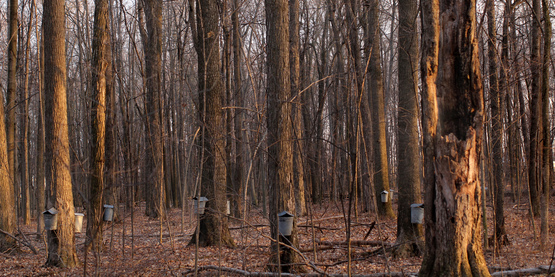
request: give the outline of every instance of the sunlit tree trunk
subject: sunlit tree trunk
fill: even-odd
[[[96,0],[95,3],[93,47],[92,52],[92,80],[91,84],[94,100],[92,104],[92,147],[91,152],[93,156],[91,161],[92,166],[90,178],[89,199],[90,207],[87,214],[87,247],[97,250],[102,248],[102,213],[103,191],[105,187],[104,180],[105,156],[106,114],[106,70],[109,63],[107,60],[107,45],[109,41],[107,26],[108,22],[108,0]]]
[[[65,0],[50,0],[43,3],[44,52],[45,60],[45,86],[44,90],[45,104],[45,116],[46,136],[46,159],[45,164],[48,193],[48,207],[53,207],[57,209],[57,230],[51,230],[47,232],[48,252],[47,265],[72,268],[79,265],[76,253],[75,237],[74,208],[70,167],[70,153],[68,133],[66,81],[65,30]]]
[[[368,33],[367,42],[371,52],[368,64],[368,74],[370,79],[369,86],[369,94],[371,111],[373,140],[372,142],[373,148],[373,155],[375,196],[378,200],[382,191],[389,191],[389,174],[387,152],[385,104],[383,80],[381,62],[380,38],[379,17],[379,0],[369,0],[368,29]],[[382,216],[395,217],[390,200],[385,203],[380,202],[378,205],[378,213]]]
[[[451,0],[433,1],[424,0],[422,4],[422,18],[423,25],[422,42],[423,46],[422,69],[425,87],[423,111],[426,136],[425,147],[432,146],[433,154],[426,152],[426,158],[433,158],[434,176],[426,175],[426,196],[426,250],[419,276],[490,276],[486,265],[481,243],[481,189],[479,179],[480,154],[483,132],[484,109],[482,81],[478,56],[478,44],[476,38],[476,13],[474,0]],[[437,120],[435,131],[428,128]],[[431,165],[428,159],[425,165]],[[434,107],[437,102],[437,113]]]

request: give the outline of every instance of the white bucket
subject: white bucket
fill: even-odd
[[[83,220],[84,214],[80,213],[75,213],[75,232],[79,233],[82,232]]]
[[[44,220],[44,225],[45,223],[44,229],[47,230],[57,230],[57,215],[58,211],[54,208],[52,208],[43,212]]]
[[[388,194],[389,194],[387,190],[386,192],[385,190],[381,192],[381,202],[383,203],[387,203],[389,199]]]
[[[104,209],[104,213],[103,218],[104,221],[112,221],[113,219],[113,210],[114,206],[112,205],[103,205]]]
[[[423,223],[424,213],[424,204],[411,204],[411,223],[414,224],[421,224]]]
[[[194,213],[197,214],[204,214],[205,210],[205,208],[206,202],[209,200],[205,197],[200,197],[200,199],[197,199],[195,196],[194,201]]]
[[[286,211],[282,212],[278,214],[279,219],[279,223],[278,226],[280,234],[284,236],[290,236],[292,232],[294,216]]]

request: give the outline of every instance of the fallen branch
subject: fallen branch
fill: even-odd
[[[14,239],[20,243],[26,246],[35,254],[37,254],[38,253],[34,247],[29,243],[16,237],[9,233],[1,229],[0,228],[0,232]]]
[[[236,274],[244,276],[266,276],[270,277],[277,276],[289,276],[312,277],[317,277],[322,276],[321,273],[306,273],[294,274],[288,273],[266,272],[251,272],[234,268],[222,267],[209,265],[198,267],[198,271],[206,271],[210,270],[219,271]],[[416,274],[410,274],[398,272],[394,272],[390,273],[380,273],[365,275],[350,275],[356,277],[383,277],[390,276],[395,277],[412,276],[416,276]],[[330,274],[327,276],[338,277],[345,277],[349,275],[345,274]],[[183,273],[184,276],[194,274],[195,270],[191,269]]]
[[[499,277],[503,276],[505,277],[520,276],[527,275],[525,276],[533,275],[548,274],[555,273],[555,268],[551,268],[548,266],[540,266],[535,268],[521,269],[515,270],[501,271],[493,273],[490,275],[493,277],[499,276]]]
[[[351,241],[350,244],[356,246],[363,246],[367,245],[372,246],[381,246],[390,247],[394,245],[394,244],[386,242],[380,241],[367,241],[361,240],[363,241],[354,240],[356,241]],[[322,241],[318,243],[321,245],[347,245],[347,242],[343,241],[335,242],[326,241]]]

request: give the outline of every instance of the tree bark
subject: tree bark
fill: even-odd
[[[287,0],[265,0],[267,37],[267,96],[268,162],[269,208],[269,216],[271,235],[276,241],[283,241],[282,237],[278,232],[278,212],[287,211],[294,215],[296,214],[293,178],[293,151],[291,111],[292,107],[290,100],[291,94],[289,48],[289,6]],[[271,249],[272,256],[270,264],[295,264],[298,258],[290,249],[280,249],[277,243],[271,242]],[[294,220],[292,233],[289,239],[293,246],[298,246],[298,241],[296,227],[296,220]],[[288,265],[279,269],[284,272],[290,272],[295,270],[294,266]],[[276,269],[275,265],[270,267]],[[279,257],[275,254],[279,253]]]
[[[542,87],[541,91],[542,99],[542,127],[543,131],[542,144],[543,153],[541,198],[541,224],[540,229],[541,245],[544,250],[549,246],[549,202],[551,191],[552,178],[551,175],[553,168],[553,160],[551,128],[551,123],[549,119],[550,111],[550,95],[549,91],[550,81],[551,43],[552,29],[548,0],[542,0],[543,19],[544,27],[543,33],[544,35],[544,48],[542,68]]]
[[[436,133],[431,142],[434,147],[434,183],[429,183],[426,179],[426,192],[433,195],[426,196],[426,250],[419,276],[490,276],[486,265],[481,243],[481,188],[479,182],[479,169],[484,117],[482,80],[479,68],[478,47],[476,37],[475,0],[445,0],[440,2],[423,1],[422,5],[424,61],[423,66],[425,81],[429,81],[426,77],[435,76],[433,72],[437,69],[437,87],[432,83],[426,83],[428,95],[422,98],[429,99],[429,92],[437,89],[437,96],[426,104],[437,103],[438,111],[435,115],[429,105],[424,106],[424,118],[438,119]],[[439,49],[437,63],[439,67],[435,68],[435,49]],[[439,26],[442,26],[440,37]]]
[[[375,192],[376,199],[380,199],[381,192],[385,191],[389,192],[389,174],[387,152],[385,105],[383,79],[381,63],[381,56],[379,22],[379,0],[370,0],[369,6],[368,23],[368,32],[367,43],[371,50],[368,65],[368,71],[370,80],[369,85],[370,106],[372,114],[373,152],[373,156]],[[393,218],[395,215],[393,211],[391,201],[383,202],[379,201],[378,206],[378,212],[380,216]]]
[[[91,152],[93,156],[90,179],[89,198],[90,207],[88,208],[87,219],[87,248],[98,250],[102,250],[102,217],[103,191],[105,187],[104,180],[105,155],[106,115],[106,71],[109,63],[107,60],[107,44],[109,43],[108,32],[108,0],[95,0],[94,31],[92,50],[92,80],[91,84],[93,101],[92,106],[92,146]]]
[[[18,0],[9,0],[8,3],[9,16],[8,37],[8,69],[6,98],[6,105],[5,109],[6,115],[7,140],[8,162],[11,185],[14,186],[13,191],[15,191],[15,205],[18,206],[19,201],[18,185],[16,181],[16,154],[17,148],[15,139],[16,135],[16,117],[17,101],[16,97],[17,91],[17,62],[18,28]],[[19,211],[15,209],[16,217]]]
[[[495,206],[495,230],[494,237],[497,244],[504,245],[508,243],[507,236],[505,229],[504,212],[504,182],[503,178],[504,174],[503,169],[503,118],[502,114],[503,110],[503,102],[499,87],[498,68],[499,67],[497,45],[496,17],[495,4],[493,0],[486,1],[486,9],[488,24],[488,37],[489,87],[492,123],[491,138],[493,157],[492,156],[493,168],[493,182]]]
[[[531,19],[532,23],[532,33],[530,58],[532,81],[531,79],[530,104],[530,150],[528,164],[529,190],[533,216],[540,216],[540,192],[541,176],[539,171],[541,168],[541,148],[540,143],[541,137],[541,111],[542,107],[541,100],[541,70],[542,66],[541,55],[541,30],[540,21],[541,11],[540,0],[532,0],[532,7],[533,10]]]
[[[228,220],[225,215],[226,209],[226,171],[225,148],[225,136],[221,130],[225,130],[224,123],[224,115],[222,111],[222,103],[225,93],[221,78],[220,51],[219,37],[220,33],[218,8],[216,0],[201,0],[197,9],[196,19],[197,23],[197,38],[196,47],[198,59],[199,104],[198,109],[202,130],[201,137],[204,154],[202,169],[201,191],[203,196],[209,199],[206,205],[205,214],[200,217],[198,245],[203,246],[221,245],[233,247],[235,244],[229,232]],[[194,236],[190,243],[196,243],[196,236]]]
[[[148,200],[146,214],[153,219],[160,216],[165,217],[165,194],[163,152],[163,137],[161,91],[161,80],[162,66],[161,62],[162,48],[162,0],[143,0],[147,32],[146,39],[143,43],[145,50],[145,62],[146,84],[147,91],[146,95],[145,110],[148,123],[146,127],[148,136],[146,140],[147,146],[146,172],[148,183],[152,186]]]
[[[46,265],[72,268],[79,265],[76,253],[75,243],[74,208],[70,168],[70,153],[68,133],[66,81],[65,36],[65,0],[51,0],[43,2],[43,17],[45,72],[45,114],[46,136],[46,177],[48,192],[48,206],[56,208],[58,212],[57,217],[57,230],[51,230],[47,232],[48,254]]]
[[[418,120],[419,107],[417,102],[418,80],[418,52],[417,19],[418,9],[416,0],[399,1],[399,29],[398,68],[399,96],[398,119],[398,151],[397,155],[398,163],[397,177],[398,199],[397,238],[396,244],[400,246],[396,253],[401,256],[406,255],[420,255],[424,245],[423,237],[424,234],[422,224],[411,224],[411,204],[422,203],[421,190],[422,162],[420,156],[420,150]]]

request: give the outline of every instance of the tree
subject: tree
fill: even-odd
[[[107,45],[109,41],[108,33],[107,29],[108,25],[108,0],[95,0],[94,28],[92,64],[92,86],[94,100],[92,110],[92,148],[91,152],[93,156],[92,167],[90,178],[89,202],[91,207],[88,209],[87,230],[87,246],[99,251],[102,246],[102,211],[104,183],[105,149],[106,119],[106,72],[108,64],[107,57]]]
[[[423,100],[425,135],[425,147],[431,146],[433,153],[426,152],[426,166],[432,165],[434,169],[433,177],[426,169],[426,249],[419,276],[490,276],[486,266],[481,243],[481,190],[479,182],[479,169],[484,117],[482,81],[478,56],[478,44],[476,38],[476,18],[475,1],[470,0],[422,1],[422,19],[423,25],[422,42],[423,52],[422,61],[423,82],[425,86]]]
[[[218,4],[216,0],[201,0],[197,6],[196,23],[196,33],[195,46],[197,54],[199,97],[198,115],[202,125],[201,142],[204,154],[201,176],[201,191],[203,196],[209,199],[205,210],[205,214],[201,216],[198,229],[198,242],[200,246],[209,246],[216,245],[235,246],[234,242],[229,232],[228,221],[225,216],[226,206],[226,171],[224,125],[224,116],[222,110],[222,103],[225,93],[220,74],[220,56],[219,33],[220,35]],[[194,235],[190,243],[195,243],[197,239]]]
[[[153,218],[165,216],[165,206],[163,148],[162,105],[161,101],[162,45],[162,6],[163,2],[160,0],[140,0],[144,2],[144,11],[146,22],[146,38],[143,38],[143,44],[145,51],[146,94],[145,109],[147,120],[147,140],[146,162],[148,181],[152,185],[153,189],[147,191],[147,207],[146,214]]]
[[[15,181],[16,179],[16,151],[17,147],[15,138],[16,134],[16,116],[17,98],[16,100],[17,85],[16,70],[17,72],[18,30],[18,0],[8,0],[9,8],[9,23],[8,34],[9,38],[8,45],[8,68],[6,109],[7,119],[6,123],[7,131],[7,143],[9,171],[11,182],[15,189],[17,186]],[[13,211],[17,214],[16,210]]]
[[[301,89],[300,76],[300,58],[299,54],[300,48],[299,0],[291,0],[289,3],[289,18],[290,64],[291,99],[293,99],[292,111],[291,118],[292,116],[294,146],[295,150],[293,154],[294,156],[293,161],[295,192],[296,209],[299,216],[306,214],[304,177],[303,148],[304,143],[302,141],[303,134],[302,131],[302,106],[301,102],[302,98],[300,94]]]
[[[410,254],[420,254],[423,246],[423,229],[421,224],[411,224],[411,204],[421,203],[421,175],[422,177],[418,125],[418,105],[417,101],[418,69],[418,48],[417,25],[417,1],[409,0],[407,1],[399,1],[399,26],[398,71],[399,93],[398,122],[398,171],[397,183],[398,193],[397,243],[399,247],[397,254],[401,255]]]
[[[378,200],[382,191],[389,191],[389,174],[387,152],[385,105],[385,99],[381,63],[381,59],[379,21],[379,0],[370,0],[369,6],[367,43],[371,53],[368,62],[368,73],[370,79],[369,86],[369,95],[371,111],[373,142],[372,140],[373,154],[375,193]],[[378,206],[378,212],[380,216],[391,217],[395,217],[390,200]]]
[[[9,175],[8,158],[8,149],[7,144],[5,122],[4,105],[0,104],[0,193],[0,229],[10,234],[14,234],[16,230],[16,216],[14,196],[14,188]],[[16,241],[11,237],[4,234],[0,234],[0,252],[3,252],[17,249]],[[0,94],[0,98],[2,104],[3,102],[3,94]]]
[[[56,208],[58,212],[57,217],[57,230],[51,230],[47,232],[48,252],[47,265],[72,268],[78,265],[75,244],[74,209],[71,176],[70,171],[70,160],[68,130],[66,84],[65,33],[65,0],[50,0],[43,3],[43,14],[45,86],[44,90],[45,104],[45,113],[46,139],[46,177],[48,193],[48,206]]]
[[[293,142],[291,113],[292,106],[290,100],[291,95],[290,90],[289,31],[289,6],[287,0],[265,0],[267,39],[267,120],[268,136],[267,140],[268,148],[268,180],[270,200],[269,205],[269,216],[271,237],[276,240],[271,243],[272,258],[270,263],[279,264],[295,264],[297,257],[290,249],[281,249],[276,241],[283,241],[278,232],[278,212],[287,211],[294,215],[296,214],[293,178]],[[299,246],[296,232],[296,220],[294,220],[292,233],[289,240],[293,246]],[[291,266],[284,266],[279,269],[287,272],[292,271]]]
[[[495,4],[493,0],[486,1],[486,10],[488,21],[488,37],[489,82],[490,102],[491,108],[492,126],[493,124],[491,141],[492,143],[493,155],[492,159],[493,165],[493,187],[495,191],[495,232],[494,237],[499,245],[504,245],[508,243],[507,235],[505,230],[504,209],[504,195],[503,168],[503,116],[503,102],[499,87],[498,72],[497,68],[499,67],[497,45],[496,17]]]
[[[553,159],[551,130],[551,126],[549,118],[550,112],[549,108],[550,96],[549,90],[550,80],[551,43],[552,29],[548,1],[542,0],[544,31],[543,29],[544,41],[542,71],[542,86],[541,90],[542,104],[542,120],[543,138],[542,136],[543,161],[541,165],[542,178],[541,197],[541,244],[542,248],[547,248],[548,244],[549,230],[549,200],[552,181]]]
[[[529,189],[532,214],[536,217],[540,215],[540,195],[541,173],[538,171],[541,167],[541,142],[542,137],[541,132],[541,122],[542,124],[541,113],[542,108],[541,99],[541,70],[542,66],[541,55],[541,28],[540,21],[541,9],[540,0],[532,0],[532,7],[533,11],[531,16],[532,26],[531,48],[530,51],[531,74],[530,107],[530,140],[529,138],[530,150],[528,164]]]

